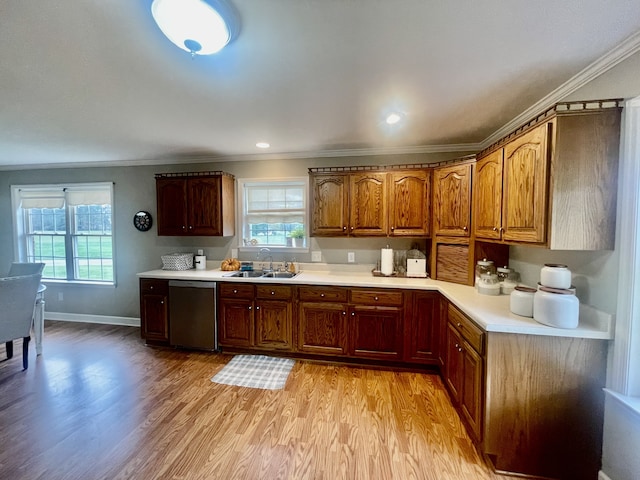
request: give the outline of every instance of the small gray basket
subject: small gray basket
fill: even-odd
[[[173,254],[163,255],[161,257],[163,264],[162,270],[166,270],[179,271],[193,269],[194,265],[193,261],[195,256],[191,253],[171,253]]]

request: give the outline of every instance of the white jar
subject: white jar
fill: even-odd
[[[577,328],[579,321],[579,299],[569,290],[552,288],[544,286],[538,289],[534,296],[533,316],[536,321],[545,325],[558,328]]]
[[[558,264],[545,264],[541,271],[541,277],[540,282],[543,286],[561,289],[569,289],[571,286],[571,272],[566,265]]]
[[[514,314],[530,318],[533,317],[533,312],[534,296],[536,292],[536,289],[523,286],[516,286],[510,294],[510,311]]]
[[[479,282],[477,286],[478,293],[485,295],[500,295],[500,286],[497,275],[493,274],[486,273],[482,274]]]

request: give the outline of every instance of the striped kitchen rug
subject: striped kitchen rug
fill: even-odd
[[[284,388],[286,382],[289,374],[296,361],[289,359],[272,357],[260,355],[235,355],[224,368],[210,379],[215,383],[261,389],[276,390]]]

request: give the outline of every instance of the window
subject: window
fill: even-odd
[[[114,284],[114,268],[112,211],[113,183],[93,183],[89,184],[11,186],[15,227],[14,232],[16,251],[15,257],[21,261],[46,263],[43,273],[44,280]]]
[[[239,246],[244,249],[268,247],[273,250],[282,249],[287,250],[297,248],[306,250],[307,240],[307,201],[308,181],[307,177],[283,180],[258,180],[238,179],[238,193],[239,217],[240,233]]]

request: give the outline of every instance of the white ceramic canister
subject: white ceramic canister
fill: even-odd
[[[510,311],[514,314],[530,318],[533,317],[533,312],[534,296],[537,290],[533,288],[524,286],[516,286],[510,294]]]
[[[569,289],[571,286],[571,272],[566,265],[558,264],[545,264],[541,270],[540,282],[543,286],[561,289]]]
[[[577,327],[579,322],[579,300],[570,290],[564,289],[559,289],[543,286],[538,289],[534,295],[533,317],[538,322],[552,327],[569,329]]]

